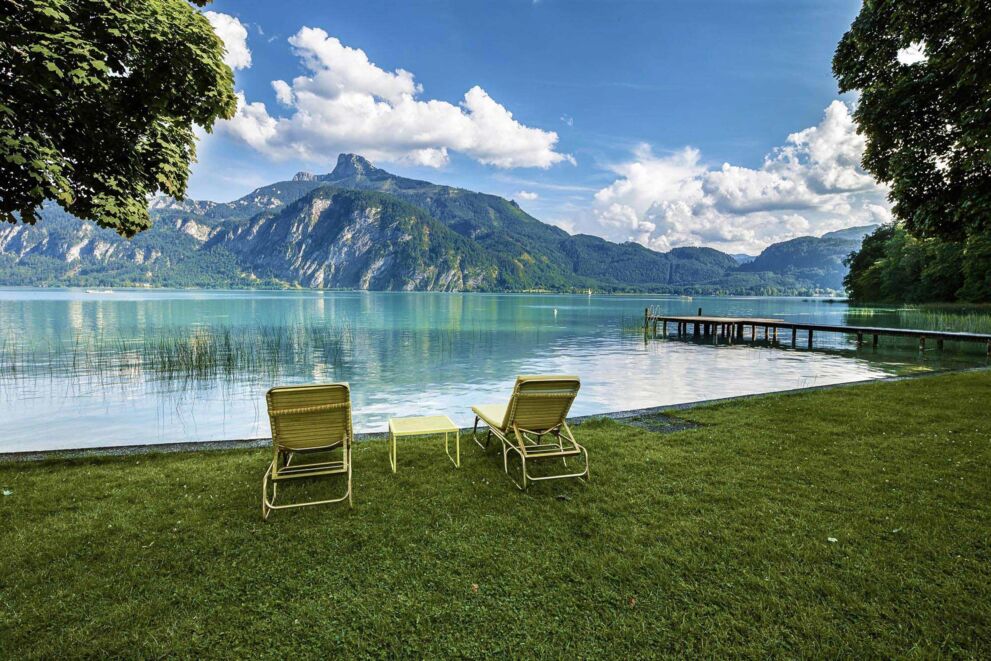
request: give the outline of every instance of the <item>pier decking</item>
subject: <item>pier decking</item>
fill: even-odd
[[[668,324],[674,324],[677,337],[725,339],[729,343],[746,340],[748,328],[751,341],[762,340],[772,342],[779,342],[779,331],[791,331],[790,343],[793,348],[797,345],[799,333],[803,334],[808,348],[813,348],[814,333],[836,333],[856,336],[858,345],[863,344],[865,336],[871,336],[873,347],[877,346],[881,336],[905,337],[918,338],[920,350],[924,350],[928,340],[935,341],[937,348],[942,350],[945,341],[973,342],[985,344],[987,353],[991,357],[991,334],[863,326],[852,326],[793,322],[780,319],[766,318],[705,316],[701,314],[695,316],[675,316],[655,314],[648,307],[644,313],[644,333],[657,337],[659,324],[662,336],[668,336]]]

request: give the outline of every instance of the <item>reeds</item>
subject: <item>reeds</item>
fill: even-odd
[[[886,308],[864,308],[852,307],[846,312],[849,323],[853,325],[888,325],[900,328],[977,333],[991,333],[991,307],[985,306],[964,307],[958,306],[927,306],[925,307]]]
[[[148,376],[170,379],[233,377],[244,374],[280,375],[287,367],[309,369],[339,365],[346,359],[354,344],[354,329],[349,320],[332,324],[292,323],[282,325],[173,327],[160,328],[139,337],[88,332],[75,333],[70,336],[40,339],[10,335],[0,337],[0,376],[7,378],[46,375],[64,377],[141,373]]]

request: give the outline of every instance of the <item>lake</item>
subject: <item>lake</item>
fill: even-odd
[[[351,383],[356,431],[382,431],[391,416],[446,413],[463,426],[471,425],[470,404],[505,400],[517,373],[574,373],[584,382],[572,414],[581,415],[884,377],[907,372],[987,364],[982,352],[948,345],[946,352],[920,355],[913,343],[883,338],[881,349],[856,348],[851,337],[817,334],[815,350],[649,339],[638,331],[645,306],[671,313],[754,316],[823,323],[855,323],[846,304],[817,299],[775,298],[544,295],[289,291],[62,290],[11,288],[0,291],[0,452],[266,437],[269,433],[263,393],[272,385],[344,380]],[[865,323],[898,323],[887,310],[880,309]]]

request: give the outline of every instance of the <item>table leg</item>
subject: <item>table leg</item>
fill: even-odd
[[[396,442],[396,438],[395,434],[390,433],[390,440],[389,457],[391,468],[393,473],[397,472]]]
[[[460,466],[460,431],[455,431],[456,437],[455,441],[456,449],[455,457],[451,455],[449,449],[449,432],[444,432],[445,440],[445,452],[454,465],[459,468]]]

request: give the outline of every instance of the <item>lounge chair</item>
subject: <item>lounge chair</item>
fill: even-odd
[[[269,390],[266,395],[273,443],[273,459],[263,478],[262,516],[266,520],[272,510],[340,502],[347,499],[351,506],[351,456],[353,436],[349,385],[345,383],[334,384],[276,387]],[[346,475],[347,485],[346,493],[340,498],[275,505],[279,483],[306,478],[323,478]],[[304,463],[296,462],[297,456],[315,456],[315,460]],[[269,481],[272,485],[271,501],[268,496]]]
[[[493,434],[502,442],[504,470],[521,490],[525,490],[529,482],[568,478],[589,478],[588,455],[586,449],[576,442],[565,420],[580,387],[580,380],[577,376],[539,375],[540,376],[518,376],[509,403],[472,406],[475,417],[472,437],[481,448],[488,449]],[[538,476],[530,475],[527,463],[542,460],[560,459],[566,468],[568,457],[581,457],[585,469],[581,471]],[[517,481],[509,471],[509,455],[512,451],[521,460],[522,482]],[[478,438],[478,426],[480,421],[489,426],[484,445]],[[545,435],[551,438],[551,442],[544,442]]]

